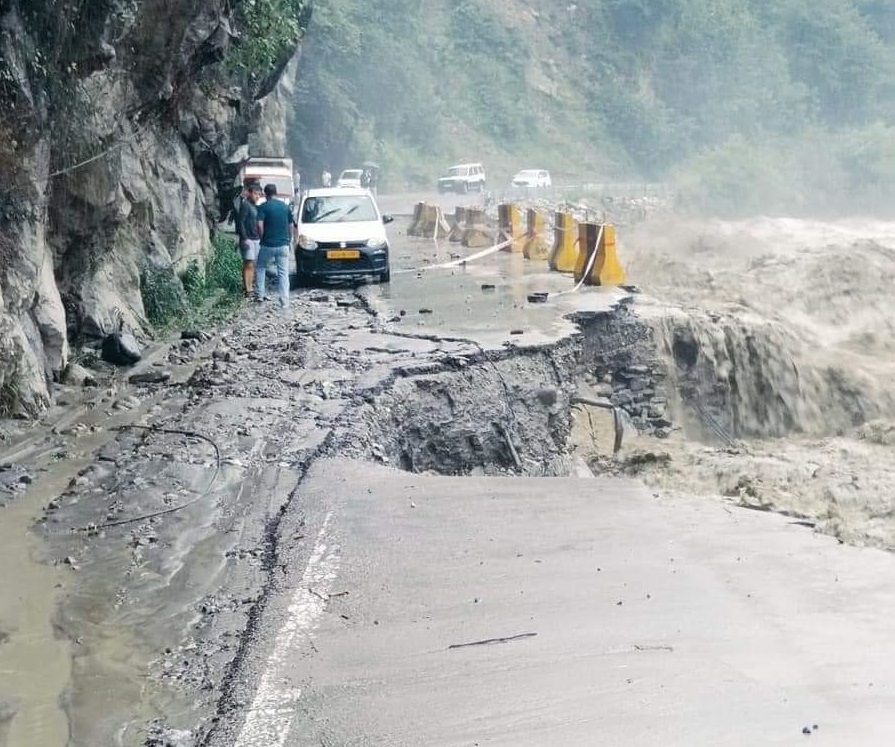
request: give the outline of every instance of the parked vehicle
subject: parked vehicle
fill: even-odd
[[[337,187],[346,187],[359,188],[362,186],[361,182],[363,174],[363,169],[348,169],[342,171],[337,181]]]
[[[308,190],[303,196],[298,213],[297,240],[295,251],[297,281],[299,285],[307,285],[316,280],[338,280],[374,275],[384,284],[390,281],[389,244],[385,226],[394,219],[389,215],[382,215],[373,196],[368,190],[357,187],[335,187],[337,188]]]
[[[242,185],[252,182],[259,182],[262,187],[271,183],[277,187],[276,199],[293,206],[296,198],[295,172],[292,159],[287,157],[253,157],[246,162],[241,171],[240,178]]]
[[[484,192],[486,180],[484,168],[481,163],[468,163],[451,166],[448,170],[447,174],[438,180],[437,188],[439,193],[443,193],[451,191],[462,194],[471,191]]]
[[[550,188],[552,185],[552,180],[550,174],[547,170],[531,169],[526,169],[518,172],[512,179],[511,186],[518,188]]]

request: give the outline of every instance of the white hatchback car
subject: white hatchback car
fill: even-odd
[[[303,196],[298,212],[295,251],[297,285],[307,285],[316,280],[338,280],[374,275],[383,283],[390,282],[389,243],[385,225],[393,220],[393,216],[381,214],[374,197],[368,190],[354,187],[339,187],[307,190]]]
[[[346,187],[353,187],[358,188],[362,187],[361,183],[363,171],[360,169],[349,169],[342,171],[337,180],[337,186],[341,188]]]
[[[527,169],[518,172],[513,178],[511,183],[513,187],[524,188],[550,188],[552,185],[552,180],[550,174],[547,170],[531,169]]]

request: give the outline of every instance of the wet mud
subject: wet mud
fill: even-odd
[[[890,445],[895,413],[895,397],[889,384],[895,371],[895,310],[890,292],[895,276],[895,224],[866,221],[820,222],[766,219],[751,222],[643,225],[627,235],[625,248],[629,271],[642,289],[633,309],[651,338],[649,344],[664,367],[663,394],[672,426],[660,440],[645,438],[642,430],[634,430],[622,454],[613,460],[583,431],[575,441],[597,469],[637,474],[662,491],[719,496],[756,509],[781,511],[850,543],[895,549],[895,524],[890,490],[895,474]]]

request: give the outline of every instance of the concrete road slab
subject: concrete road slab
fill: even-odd
[[[842,545],[786,518],[735,508],[720,502],[660,499],[636,482],[599,479],[450,478],[409,474],[349,461],[318,462],[301,485],[299,498],[309,507],[307,533],[323,524],[315,552],[287,572],[289,593],[271,603],[268,617],[284,624],[271,632],[262,684],[268,700],[256,699],[249,718],[276,704],[278,732],[264,747],[311,745],[719,745],[884,745],[895,740],[895,590],[892,555]],[[244,728],[241,744],[256,744]]]

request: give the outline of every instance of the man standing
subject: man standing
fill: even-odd
[[[321,175],[321,183],[324,188],[331,188],[331,178],[332,180],[331,174],[328,170],[324,169]]]
[[[255,301],[262,301],[266,299],[266,271],[268,262],[272,259],[276,262],[278,284],[278,294],[281,308],[289,308],[289,279],[288,275],[289,255],[293,238],[293,216],[288,206],[276,198],[277,189],[275,184],[267,184],[264,188],[265,202],[257,208],[257,224],[260,237],[260,253],[255,278]]]
[[[258,231],[257,204],[262,193],[260,185],[256,183],[250,183],[245,187],[244,194],[245,199],[241,201],[237,215],[236,226],[243,263],[242,273],[245,297],[249,298],[252,293],[256,263],[258,258],[260,239]]]

